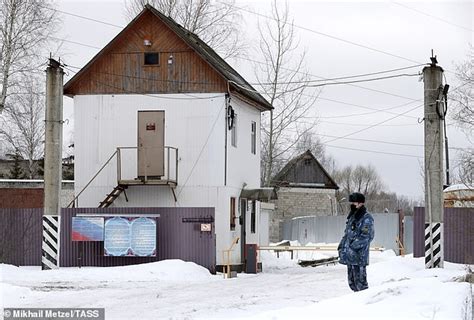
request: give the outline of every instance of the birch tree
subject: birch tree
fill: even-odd
[[[454,101],[452,104],[454,108],[451,113],[453,119],[459,127],[463,129],[471,146],[467,148],[459,153],[458,157],[459,159],[456,165],[458,181],[471,187],[474,182],[474,124],[474,47],[471,46],[466,60],[457,66],[456,77],[461,83],[457,90],[453,93],[452,97]]]
[[[0,117],[0,137],[7,143],[7,148],[11,153],[20,155],[24,159],[28,160],[28,169],[26,174],[29,179],[33,179],[36,173],[37,167],[37,160],[43,156],[44,150],[44,141],[45,127],[44,122],[45,94],[42,89],[44,83],[37,79],[24,77],[22,79],[24,93],[18,94],[14,94],[12,102],[7,104],[2,115]]]
[[[133,19],[137,14],[141,12],[146,4],[149,4],[164,14],[170,17],[180,24],[186,29],[197,35],[224,58],[232,57],[242,53],[244,46],[240,36],[241,24],[240,26],[241,17],[240,13],[234,6],[234,0],[219,1],[203,0],[130,0],[126,2],[126,15],[129,20]]]
[[[318,95],[308,87],[309,76],[304,66],[305,52],[297,55],[297,49],[299,45],[289,13],[288,3],[282,8],[277,7],[277,1],[273,0],[272,5],[272,19],[267,20],[263,25],[259,24],[260,41],[259,53],[267,64],[255,66],[257,80],[264,95],[275,109],[262,115],[262,182],[265,186],[269,186],[272,178],[290,158],[294,153],[295,147],[304,135],[311,131],[315,126],[314,122],[301,123],[298,121],[306,118]]]
[[[0,0],[0,112],[1,114],[8,103],[8,97],[13,93],[22,91],[22,84],[19,80],[23,74],[30,75],[33,73],[42,71],[40,67],[46,61],[43,50],[47,44],[59,21],[56,12],[49,1],[39,0]]]

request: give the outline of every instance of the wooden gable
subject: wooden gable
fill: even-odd
[[[152,11],[146,9],[102,50],[77,74],[64,86],[64,94],[69,96],[80,95],[105,94],[148,94],[171,93],[204,93],[227,92],[227,83],[225,78],[219,73]],[[145,53],[159,53],[158,65],[145,65],[144,60]],[[149,45],[144,44],[149,40]]]
[[[336,189],[340,189],[335,182],[310,151],[309,150],[304,153],[288,162],[288,163],[272,180],[272,185],[282,187],[296,187],[313,188]]]

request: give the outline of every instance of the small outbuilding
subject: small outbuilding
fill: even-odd
[[[278,198],[275,202],[276,207],[275,211],[270,220],[270,241],[275,242],[280,241],[283,233],[282,227],[283,221],[297,217],[308,216],[329,216],[338,214],[336,196],[336,192],[339,188],[334,180],[309,150],[289,161],[285,166],[272,180],[271,186],[278,188],[277,194]]]

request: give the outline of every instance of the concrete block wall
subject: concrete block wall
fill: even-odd
[[[270,242],[277,242],[282,240],[283,230],[283,221],[296,217],[309,216],[329,216],[336,215],[336,199],[335,194],[336,190],[332,189],[300,188],[280,188],[278,191],[278,200],[274,201],[276,208],[270,220],[269,232],[270,234]]]

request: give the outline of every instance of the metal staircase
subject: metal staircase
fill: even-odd
[[[117,163],[117,186],[114,187],[111,193],[107,194],[104,200],[99,203],[99,208],[107,208],[119,197],[122,192],[124,193],[126,201],[128,202],[128,198],[125,189],[132,186],[165,186],[170,188],[175,201],[176,203],[177,199],[175,189],[178,183],[178,149],[174,147],[165,146],[166,153],[165,164],[165,175],[162,177],[154,177],[146,176],[146,171],[144,177],[140,177],[132,179],[122,179],[122,161],[121,152],[125,149],[137,150],[137,147],[117,147],[116,151],[109,158],[67,206],[69,208],[77,207],[78,206],[77,202],[79,197],[88,187],[105,167],[116,157]],[[171,153],[174,153],[174,159],[171,158]]]
[[[106,197],[104,200],[100,202],[99,207],[100,208],[106,208],[110,206],[119,196],[122,192],[124,193],[126,201],[128,202],[128,198],[126,194],[125,190],[127,187],[128,186],[118,185],[117,185],[112,191],[109,195],[108,193]]]

